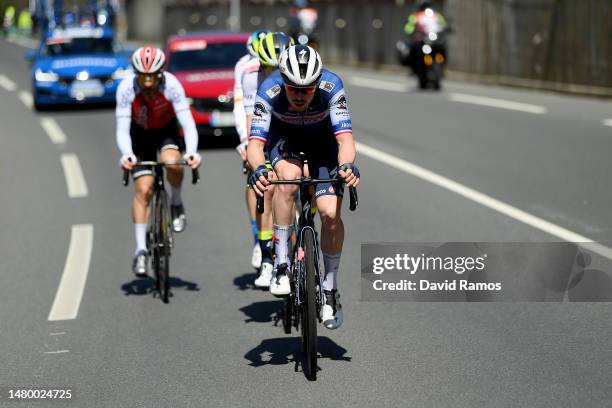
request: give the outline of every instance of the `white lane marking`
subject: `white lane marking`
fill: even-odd
[[[16,83],[7,77],[3,75],[0,75],[0,87],[1,87],[10,92],[16,91],[17,87]]]
[[[51,309],[48,318],[49,321],[76,319],[84,290],[89,269],[92,250],[94,232],[93,225],[90,224],[72,225],[69,248],[61,280]]]
[[[55,333],[50,333],[51,336],[65,335],[67,333],[65,332],[59,332]]]
[[[500,99],[491,98],[465,94],[457,93],[452,93],[448,95],[448,100],[455,102],[471,104],[497,108],[502,109],[518,111],[535,114],[546,114],[548,111],[546,107],[542,106],[522,103]]]
[[[604,119],[602,122],[602,123],[604,126],[608,126],[612,127],[612,119]]]
[[[69,353],[69,350],[59,350],[57,351],[53,351],[43,352],[46,354],[56,354]]]
[[[32,109],[33,105],[33,98],[31,93],[26,91],[21,91],[18,93],[18,97],[20,100],[27,108]]]
[[[7,41],[18,45],[27,48],[36,48],[37,44],[38,44],[35,40],[27,38],[12,34],[7,39]]]
[[[53,144],[61,144],[66,143],[66,136],[58,124],[53,118],[46,117],[41,119],[41,126],[45,131],[48,135]]]
[[[556,237],[568,242],[578,243],[582,247],[609,259],[612,259],[612,249],[581,235],[542,219],[487,195],[424,168],[374,148],[360,143],[356,143],[359,153],[428,182],[455,193],[488,208]]]
[[[78,158],[75,154],[62,154],[60,159],[64,171],[69,197],[73,198],[86,197],[88,194],[88,190]]]
[[[352,76],[348,78],[350,83],[355,86],[369,88],[373,89],[390,91],[395,92],[406,92],[408,89],[408,85],[400,83],[369,78],[356,76]]]

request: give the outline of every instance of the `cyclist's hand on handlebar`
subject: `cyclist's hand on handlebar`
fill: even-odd
[[[132,154],[133,155],[123,155],[120,159],[119,165],[125,170],[132,170],[134,165],[137,161],[137,160],[136,156]]]
[[[249,183],[253,188],[256,194],[262,196],[267,189],[266,187],[270,184],[269,179],[272,169],[263,164],[259,166],[255,170],[251,175],[249,179]]]
[[[338,170],[338,174],[345,182],[348,187],[357,187],[360,181],[360,173],[356,165],[352,163],[346,163],[339,166]]]
[[[201,155],[200,154],[196,152],[197,153],[188,153],[183,156],[184,159],[187,163],[192,169],[196,169],[200,166],[202,159]]]

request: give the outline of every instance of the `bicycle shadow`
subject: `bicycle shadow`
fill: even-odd
[[[301,338],[293,336],[291,337],[283,337],[263,340],[260,344],[245,354],[244,358],[250,361],[249,366],[256,367],[260,367],[268,365],[284,365],[294,363],[294,372],[300,372],[300,367],[304,356],[301,350]],[[326,336],[318,336],[318,360],[327,359],[335,361],[345,361],[349,362],[353,359],[345,354],[349,351],[342,347]],[[317,371],[322,370],[318,366]]]
[[[139,296],[151,294],[155,291],[155,279],[151,277],[144,279],[135,278],[130,282],[124,283],[121,287],[125,296],[135,295]],[[200,291],[200,288],[197,283],[184,280],[180,278],[171,276],[169,281],[170,289],[182,289],[188,291]]]
[[[242,312],[246,315],[245,323],[252,323],[250,322],[262,323],[273,322],[274,326],[278,326],[278,324],[282,319],[283,300],[277,300],[273,301],[265,301],[252,303],[251,305],[245,306],[239,309]]]

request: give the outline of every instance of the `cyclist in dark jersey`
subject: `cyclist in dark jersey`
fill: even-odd
[[[358,186],[360,174],[354,163],[356,153],[349,111],[342,81],[336,74],[323,68],[317,51],[308,46],[298,45],[290,47],[280,55],[279,70],[273,73],[259,87],[254,106],[247,155],[250,164],[255,170],[250,182],[261,197],[269,184],[270,169],[265,166],[265,150],[277,176],[280,180],[301,178],[303,172],[300,152],[305,153],[311,178],[332,178],[339,176],[350,186]],[[323,254],[325,270],[323,285],[326,301],[321,311],[321,318],[326,328],[333,329],[339,328],[343,321],[343,313],[339,300],[337,275],[344,237],[344,227],[340,216],[343,192],[343,186],[328,184],[319,184],[315,193],[316,204],[321,218],[321,247]],[[277,185],[274,198],[275,272],[270,290],[273,295],[282,296],[289,294],[289,282],[286,272],[290,265],[289,242],[293,228],[293,207],[298,187],[291,185]]]

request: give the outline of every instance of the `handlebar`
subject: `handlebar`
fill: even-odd
[[[142,161],[134,163],[133,165],[143,166],[158,167],[163,167],[173,165],[188,166],[187,161],[185,160],[172,160],[168,161],[163,161],[159,162],[155,161]],[[192,184],[197,184],[200,178],[198,168],[192,170]],[[123,175],[122,182],[125,187],[129,184],[129,170],[124,170]]]
[[[308,177],[304,178],[291,180],[271,180],[269,184],[278,185],[294,185],[307,186],[316,185],[322,183],[344,183],[343,179],[314,179]],[[349,187],[349,193],[350,203],[349,207],[350,211],[355,211],[358,205],[358,195],[355,187]],[[261,215],[264,211],[264,197],[257,195],[257,210]]]

